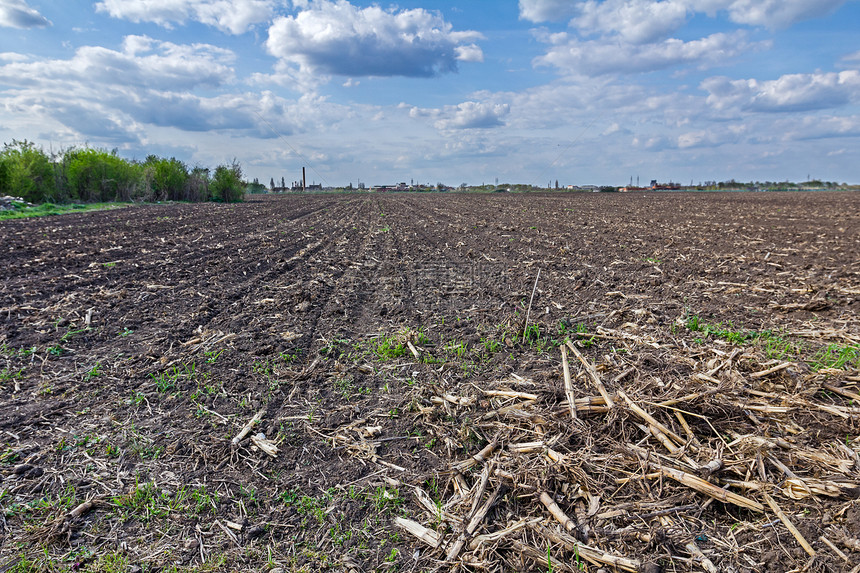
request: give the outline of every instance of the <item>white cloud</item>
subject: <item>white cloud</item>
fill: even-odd
[[[13,62],[21,62],[26,61],[30,58],[23,54],[12,52],[0,52],[0,61]]]
[[[439,15],[420,9],[393,12],[376,6],[357,8],[345,0],[318,0],[296,15],[277,18],[270,28],[266,46],[270,54],[281,60],[280,74],[290,75],[286,68],[291,68],[305,75],[340,75],[349,77],[384,76],[430,77],[457,70],[457,61],[480,61],[483,53],[472,42],[483,37],[475,31],[458,32]]]
[[[469,62],[475,62],[479,63],[484,61],[484,54],[480,47],[475,44],[471,44],[463,46],[457,46],[455,49],[456,59],[460,61]]]
[[[97,11],[108,13],[112,17],[126,19],[136,23],[143,22],[152,22],[169,29],[174,24],[184,24],[189,20],[197,21],[233,34],[240,34],[249,30],[253,25],[269,21],[273,15],[277,0],[103,0],[95,4]]]
[[[713,148],[728,144],[736,144],[742,141],[748,132],[748,126],[741,124],[719,124],[710,126],[706,129],[701,129],[684,132],[677,136],[677,149],[708,148]]]
[[[661,42],[641,45],[600,41],[582,41],[571,38],[565,43],[551,47],[545,55],[536,59],[535,64],[553,66],[566,73],[594,76],[609,74],[625,74],[655,71],[683,64],[693,64],[699,67],[704,67],[724,63],[727,59],[752,49],[758,45],[748,42],[743,30],[730,34],[717,33],[701,39],[687,42],[676,39],[669,39]]]
[[[701,87],[708,92],[707,102],[718,110],[733,110],[767,112],[806,111],[833,108],[860,101],[860,70],[847,70],[840,72],[784,75],[775,80],[761,81],[754,79],[731,80],[725,77],[713,77],[702,82]]]
[[[98,46],[85,46],[78,49],[70,60],[45,60],[13,63],[0,67],[0,84],[7,86],[22,86],[41,87],[47,90],[54,89],[57,81],[88,82],[110,86],[173,90],[189,89],[198,86],[217,87],[232,80],[234,73],[230,65],[235,57],[232,51],[206,44],[181,45],[157,41],[145,36],[127,36],[123,43],[123,51],[117,51]]]
[[[0,26],[25,29],[50,26],[51,22],[36,10],[29,6],[26,0],[0,0]]]
[[[736,23],[773,28],[786,28],[798,22],[823,16],[834,11],[848,0],[733,0],[725,2],[731,20]],[[712,0],[704,0],[704,4],[714,5],[719,3]]]
[[[786,138],[793,140],[825,139],[847,137],[860,137],[860,116],[822,116],[817,115],[805,117],[800,121],[792,121],[790,126],[787,125]]]
[[[526,20],[537,23],[542,22],[565,20],[576,14],[577,7],[575,2],[568,0],[519,0],[520,18]]]
[[[440,118],[433,124],[436,128],[442,130],[488,128],[498,127],[504,125],[502,118],[510,113],[510,107],[506,104],[493,104],[481,102],[469,101],[461,103],[456,106],[448,106],[439,113]]]
[[[627,41],[637,43],[654,41],[668,36],[683,25],[690,16],[699,13],[715,18],[719,12],[726,12],[730,20],[737,24],[775,28],[786,28],[798,22],[823,16],[832,12],[849,0],[589,0],[578,2],[567,0],[520,0],[520,18],[534,22],[544,22],[570,19],[570,24],[584,34],[608,35],[613,34]]]
[[[688,15],[688,0],[665,0],[656,2],[651,0],[607,0],[603,2],[589,0],[580,5],[580,15],[571,22],[583,33],[615,33],[626,42],[639,43],[651,42],[666,37],[684,24]]]
[[[846,55],[842,57],[840,62],[842,66],[847,67],[860,67],[860,50]]]
[[[268,138],[336,124],[351,115],[349,110],[330,103],[323,97],[307,95],[296,100],[288,100],[265,91],[261,93],[224,93],[207,97],[192,92],[198,88],[226,90],[234,80],[234,55],[231,51],[206,44],[182,45],[158,41],[145,36],[129,36],[123,42],[122,51],[95,46],[80,47],[69,60],[31,60],[20,62],[13,57],[4,58],[10,62],[0,66],[0,107],[13,117],[29,117],[37,121],[53,120],[92,142],[112,145],[137,142],[152,127],[172,128],[180,131],[243,134],[259,138]]]

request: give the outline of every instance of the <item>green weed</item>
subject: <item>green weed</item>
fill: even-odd
[[[120,512],[123,519],[128,520],[134,518],[144,522],[157,518],[165,517],[170,513],[169,496],[162,492],[151,482],[140,483],[136,481],[135,488],[129,493],[123,496],[113,497],[113,504]]]
[[[4,368],[0,373],[0,383],[5,382],[12,381],[16,379],[21,379],[24,369],[15,370],[8,368]]]
[[[468,347],[465,342],[459,341],[450,341],[444,346],[445,351],[461,359],[465,357],[469,353]]]
[[[285,364],[290,364],[298,360],[301,351],[297,351],[293,353],[282,352],[278,355]]]
[[[395,359],[403,356],[407,353],[408,349],[405,343],[394,336],[381,336],[368,342],[372,353],[377,359],[385,361]]]
[[[160,392],[168,392],[177,388],[177,381],[180,374],[178,367],[173,367],[172,371],[167,371],[156,374],[150,374],[149,376],[155,381],[157,390]]]
[[[96,363],[87,373],[84,378],[86,382],[92,379],[99,376],[102,374],[100,370],[100,363]]]
[[[70,330],[63,334],[61,338],[61,342],[66,342],[79,334],[89,331],[90,330],[89,326],[84,328],[75,330]]]
[[[489,353],[496,353],[502,349],[502,344],[500,341],[490,338],[482,337],[480,341],[485,351]]]
[[[378,511],[391,513],[404,506],[405,500],[401,495],[399,489],[395,488],[390,489],[379,485],[370,496],[370,500],[372,504]]]
[[[334,338],[319,349],[319,355],[330,358],[340,358],[343,354],[342,347],[350,345],[350,340],[346,338]]]
[[[808,363],[813,370],[819,370],[829,368],[836,369],[855,368],[860,368],[860,345],[854,345],[844,346],[836,344],[829,344],[814,354]]]
[[[204,354],[207,363],[214,364],[223,353],[224,351],[223,349],[221,350],[205,351]]]

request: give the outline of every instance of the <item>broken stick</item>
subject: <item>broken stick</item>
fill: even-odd
[[[610,409],[614,407],[614,402],[604,386],[602,381],[594,366],[581,354],[572,342],[568,340],[566,343],[567,346],[574,354],[583,365],[603,398],[606,404]]]
[[[762,497],[795,538],[804,550],[811,556],[815,556],[816,552],[800,532],[789,519],[771,496],[765,492]]]
[[[260,420],[265,413],[265,411],[261,410],[248,422],[232,440],[231,443],[233,447],[237,446],[247,435],[251,430],[256,423]]]
[[[561,352],[565,391],[567,398],[571,416],[574,421],[578,420],[576,407],[569,367],[566,348],[563,344],[560,348]]]
[[[506,489],[505,484],[500,484],[483,505],[478,510],[469,522],[465,529],[451,546],[446,555],[446,561],[451,561],[457,558],[464,546],[468,538],[474,533],[478,526],[484,519],[491,508]]]

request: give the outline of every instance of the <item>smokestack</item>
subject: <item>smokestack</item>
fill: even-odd
[[[302,190],[306,192],[306,170],[304,166],[302,169]]]

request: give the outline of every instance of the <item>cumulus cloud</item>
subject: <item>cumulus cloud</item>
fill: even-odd
[[[471,44],[463,46],[457,46],[455,49],[456,59],[460,61],[469,62],[477,62],[479,63],[484,61],[484,54],[480,47],[475,44]]]
[[[51,25],[51,22],[36,10],[29,6],[26,0],[0,0],[0,26],[24,29],[43,27]]]
[[[324,124],[330,125],[349,115],[347,110],[327,102],[325,98],[308,95],[296,100],[288,100],[270,93],[224,93],[206,97],[193,92],[198,89],[228,89],[234,79],[234,54],[229,50],[206,44],[183,45],[160,41],[144,36],[128,36],[119,51],[93,45],[81,47],[67,60],[48,59],[20,61],[10,57],[4,58],[8,62],[0,67],[0,105],[12,114],[36,118],[50,118],[89,140],[112,144],[134,142],[152,126],[199,132],[207,131],[236,133],[268,138],[301,131]]]
[[[750,50],[756,46],[748,41],[743,30],[730,34],[717,33],[701,39],[687,42],[676,39],[669,39],[661,42],[641,45],[625,43],[612,43],[601,41],[582,41],[574,38],[550,48],[547,54],[536,59],[535,64],[553,66],[567,73],[591,76],[610,74],[625,74],[655,71],[682,64],[694,64],[701,67],[722,63],[727,59]]]
[[[713,148],[728,144],[735,144],[740,142],[748,133],[748,126],[741,124],[724,124],[711,126],[707,129],[702,129],[683,132],[677,138],[677,149],[704,148]]]
[[[682,26],[686,21],[689,9],[687,0],[665,0],[661,1],[641,0],[607,0],[603,2],[589,0],[580,5],[580,14],[571,23],[584,33],[611,33],[616,34],[625,41],[635,43],[652,42],[667,36]]]
[[[86,46],[79,48],[70,60],[45,60],[11,63],[0,67],[0,84],[11,86],[43,87],[50,90],[58,81],[82,82],[87,81],[95,84],[156,89],[189,89],[196,86],[216,87],[232,79],[233,75],[232,63],[235,56],[231,51],[208,44],[181,45],[168,42],[157,41],[145,36],[129,36],[124,39],[122,52],[98,46]]]
[[[280,73],[287,73],[286,68],[297,69],[305,75],[385,76],[430,77],[457,70],[457,61],[480,61],[484,55],[473,42],[483,36],[473,31],[457,31],[439,15],[420,9],[399,11],[386,10],[374,5],[366,8],[355,7],[346,0],[320,0],[310,4],[296,15],[277,18],[270,28],[266,46],[269,53],[281,60]]]
[[[520,17],[537,22],[566,19],[573,32],[552,32],[546,29],[534,30],[536,37],[550,46],[545,55],[534,60],[534,64],[554,66],[564,73],[594,76],[619,73],[628,74],[653,71],[678,66],[704,68],[725,63],[729,59],[747,51],[769,47],[769,42],[750,42],[742,29],[720,33],[697,39],[679,39],[672,36],[697,14],[713,18],[721,16],[737,25],[782,28],[800,21],[825,15],[843,4],[848,0],[585,0],[577,2],[562,2],[555,0],[520,0]],[[850,55],[842,64],[846,67],[853,66]]]
[[[786,28],[798,22],[827,15],[849,0],[587,0],[583,2],[572,2],[568,0],[519,0],[520,18],[537,23],[570,19],[571,25],[588,34],[616,34],[630,41],[641,42],[665,37],[683,24],[689,16],[699,13],[715,18],[719,12],[725,12],[733,23],[772,28]]]
[[[724,8],[728,11],[730,19],[736,23],[773,28],[786,28],[798,22],[823,16],[832,12],[848,0],[732,0],[724,2]],[[713,0],[700,0],[703,5],[720,5]]]
[[[567,19],[575,15],[577,10],[576,3],[569,0],[519,0],[520,18],[526,20],[537,23],[541,22],[556,21]]]
[[[510,112],[509,104],[494,104],[482,102],[469,101],[461,103],[456,106],[448,106],[438,115],[442,116],[434,124],[436,128],[442,130],[487,128],[498,127],[504,125],[502,118]]]
[[[439,108],[430,108],[410,107],[404,103],[399,105],[399,109],[408,109],[409,118],[423,120],[432,120],[434,126],[437,130],[450,132],[464,130],[486,129],[500,127],[505,125],[504,118],[511,112],[511,106],[507,103],[493,101],[489,98],[484,101],[468,101]]]
[[[14,52],[0,52],[0,61],[15,62],[20,62],[28,60],[29,58],[28,56]]]
[[[97,11],[104,12],[115,18],[126,19],[136,23],[143,22],[152,22],[164,27],[171,28],[173,24],[184,24],[189,20],[201,22],[232,34],[240,34],[249,30],[253,25],[271,20],[277,0],[103,0],[95,4]]]
[[[717,110],[734,109],[744,111],[771,112],[806,111],[833,108],[860,101],[860,70],[847,70],[840,72],[784,75],[775,80],[763,81],[752,79],[731,80],[725,77],[713,77],[702,82],[701,87],[708,92],[707,102]]]
[[[787,126],[786,138],[793,140],[804,140],[852,137],[860,137],[860,116],[816,116],[803,117],[799,122],[793,121],[791,125]]]

